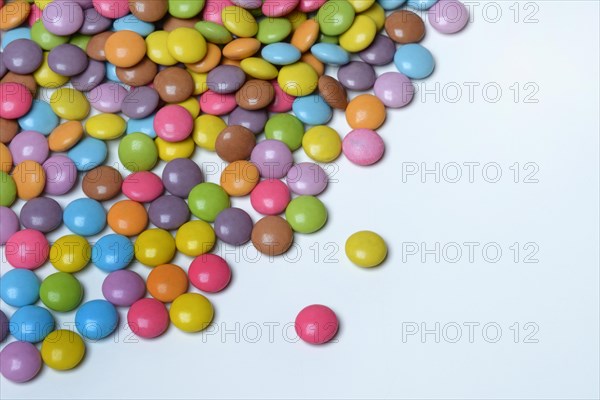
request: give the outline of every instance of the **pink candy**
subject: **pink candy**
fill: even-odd
[[[124,16],[130,13],[129,8],[128,0],[93,0],[93,5],[96,10],[101,15],[107,18],[116,19]]]
[[[207,114],[219,116],[231,113],[237,106],[235,97],[235,93],[227,94],[220,94],[210,90],[208,90],[201,95],[199,99],[201,111]]]
[[[0,117],[7,119],[17,119],[28,113],[31,107],[33,99],[30,91],[22,84],[11,82],[0,83]]]
[[[45,263],[48,257],[49,251],[49,244],[44,234],[39,231],[31,229],[24,229],[13,234],[6,243],[5,252],[6,259],[10,265],[16,268],[21,268],[31,270],[37,269]]]
[[[293,102],[296,98],[284,92],[279,85],[275,80],[271,81],[274,88],[274,99],[272,103],[268,107],[268,111],[276,113],[282,113],[291,111]]]
[[[254,189],[252,190],[250,198],[252,206],[256,211],[264,215],[277,215],[283,212],[286,208],[290,201],[290,193],[288,187],[283,182],[278,179],[267,179],[258,183]]]
[[[207,0],[203,10],[203,20],[213,22],[218,24],[222,24],[222,10],[226,7],[235,5],[231,1],[227,0]]]
[[[372,165],[381,159],[384,153],[385,146],[383,140],[376,132],[369,129],[355,129],[345,136],[342,143],[342,150],[344,154],[349,160],[355,164],[363,166]]]
[[[322,344],[331,340],[337,332],[339,327],[339,323],[336,315],[333,310],[323,305],[315,304],[306,307],[300,311],[295,320],[295,330],[299,337],[305,342],[313,344]]]
[[[156,114],[153,124],[157,136],[168,142],[178,142],[186,139],[192,132],[194,123],[193,119],[189,112],[184,107],[177,105],[169,105],[160,109]]]
[[[205,292],[212,293],[218,292],[224,289],[229,284],[231,277],[231,269],[223,258],[213,254],[203,254],[194,259],[194,260],[190,265],[188,273],[190,282],[197,288]]]
[[[122,192],[130,199],[139,202],[151,202],[160,196],[164,192],[164,187],[161,179],[153,173],[148,171],[140,171],[131,174],[123,181],[122,188]]]

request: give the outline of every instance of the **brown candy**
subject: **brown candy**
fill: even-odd
[[[324,75],[319,78],[318,83],[318,89],[321,95],[327,104],[333,108],[343,110],[345,110],[348,104],[347,96],[347,92],[343,86],[339,81],[332,77],[327,75]]]
[[[108,39],[114,32],[110,31],[106,31],[92,36],[86,48],[86,52],[89,57],[95,60],[100,61],[106,61],[105,48],[105,44]]]
[[[252,242],[256,249],[262,253],[271,256],[279,255],[285,253],[289,248],[293,241],[293,232],[291,227],[286,220],[279,216],[266,216],[257,222],[254,226],[251,235]]]
[[[162,100],[168,103],[179,103],[189,98],[193,93],[195,86],[191,76],[186,70],[178,67],[169,67],[158,73],[154,79],[154,86]]]
[[[220,158],[228,162],[232,162],[240,160],[247,160],[250,156],[256,144],[256,138],[254,133],[244,126],[237,125],[233,125],[227,127],[221,131],[216,140],[215,149]]]
[[[0,118],[0,143],[8,144],[12,140],[19,130],[19,126],[17,120],[12,120]]]
[[[173,17],[168,17],[165,21],[163,25],[163,30],[169,32],[177,28],[181,27],[185,27],[195,29],[195,24],[201,21],[201,18],[197,17],[192,18],[188,19],[181,19]]]
[[[90,198],[100,201],[108,200],[118,195],[121,191],[123,179],[118,170],[109,166],[99,166],[87,172],[84,177],[82,183],[83,192]]]
[[[1,80],[0,78],[0,83],[9,82],[19,83],[27,87],[34,97],[37,90],[37,84],[34,77],[31,75],[25,75],[17,74],[9,70]]]
[[[425,34],[425,26],[423,20],[418,15],[413,12],[405,10],[399,10],[401,11],[396,11],[386,17],[385,24],[385,29],[389,37],[396,42],[401,44],[416,43],[422,40]]]
[[[236,99],[236,103],[242,108],[248,110],[258,110],[266,107],[274,100],[274,89],[272,84],[266,81],[257,79],[253,79],[247,81],[236,93],[235,97]]]
[[[149,22],[155,22],[159,20],[167,14],[168,8],[168,4],[167,0],[129,0],[129,8],[132,14],[142,21]]]
[[[145,57],[142,61],[132,67],[126,68],[116,67],[116,76],[125,84],[132,86],[143,86],[152,82],[157,73],[158,69],[157,65],[148,58]]]

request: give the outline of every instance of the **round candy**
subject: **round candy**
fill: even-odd
[[[365,166],[374,164],[381,159],[384,153],[385,146],[383,140],[375,131],[368,129],[355,129],[345,136],[342,143],[342,149],[344,154],[349,160],[355,164]]]
[[[76,2],[54,1],[44,7],[41,20],[45,28],[51,33],[61,36],[67,36],[73,34],[78,31],[83,24],[84,18],[83,11],[80,5]]]
[[[327,220],[327,211],[323,203],[317,198],[313,196],[303,196],[305,195],[294,198],[288,205],[285,213],[286,219],[294,231],[301,233],[312,233],[317,231],[323,227]]]
[[[309,162],[305,162],[296,164],[291,168],[286,177],[286,182],[290,190],[295,193],[301,195],[310,195],[315,196],[323,192],[327,186],[328,182],[328,177],[324,170],[317,164]]]
[[[50,105],[44,101],[38,100],[34,100],[31,108],[27,114],[18,120],[20,127],[25,131],[35,131],[47,136],[51,133],[53,129],[57,127],[59,123],[59,118],[53,111]],[[46,144],[47,147],[50,144]]]
[[[149,293],[158,300],[164,303],[169,303],[173,301],[179,296],[186,292],[188,288],[188,278],[185,271],[178,266],[171,264],[165,264],[155,267],[148,276],[146,285]]]
[[[121,306],[128,307],[140,299],[143,298],[146,290],[144,280],[135,272],[128,270],[118,270],[107,275],[102,285],[102,293],[107,300],[116,306]]]
[[[55,114],[64,119],[71,120],[82,120],[86,118],[90,111],[90,106],[89,102],[83,93],[77,90],[70,88],[60,88],[54,91],[50,97],[50,104]]]
[[[118,67],[128,68],[133,66],[142,60],[146,53],[146,44],[143,37],[132,31],[125,30],[121,31],[118,31],[109,36],[105,44],[104,50],[108,61]]]
[[[428,10],[428,19],[431,25],[439,32],[447,34],[452,34],[460,31],[465,27],[469,20],[469,13],[467,9],[460,1],[454,0],[440,0]]]
[[[231,112],[237,105],[235,99],[235,95],[231,93],[229,94],[223,94],[217,93],[211,90],[208,90],[200,96],[200,102],[201,110],[206,114],[218,116],[225,115]]]
[[[105,272],[111,272],[126,268],[131,262],[133,260],[134,252],[133,246],[131,242],[127,237],[117,234],[109,234],[100,238],[95,244],[92,249],[92,263]]]
[[[64,211],[63,217],[63,221],[69,230],[76,234],[83,236],[92,236],[97,234],[102,231],[106,224],[106,212],[100,203],[95,200],[87,198],[81,198],[75,200],[68,204]]]
[[[284,142],[289,148],[292,151],[296,150],[301,147],[302,139],[304,132],[304,127],[301,121],[294,115],[285,113],[281,114],[277,114],[271,117],[267,122],[265,128],[265,135],[267,139],[275,139]]]
[[[377,28],[375,22],[367,16],[361,15],[357,15],[349,29],[339,36],[339,40],[340,46],[346,51],[354,53],[359,52],[367,48],[373,41],[377,32]]]
[[[93,89],[99,85],[104,79],[106,74],[106,70],[103,63],[96,60],[90,59],[87,67],[81,74],[71,77],[71,82],[73,86],[76,90],[83,91],[88,91]]]
[[[287,94],[293,96],[305,96],[311,94],[316,88],[318,80],[318,75],[314,68],[308,64],[302,61],[289,65],[285,65],[280,69],[277,81],[282,90]]]
[[[262,177],[279,179],[285,176],[293,164],[293,158],[290,150],[285,143],[283,143],[277,140],[264,140],[256,145],[251,154],[251,160],[258,168]]]
[[[56,311],[66,312],[75,309],[81,302],[83,295],[83,289],[81,284],[72,274],[63,272],[57,272],[46,277],[42,282],[40,289],[40,297],[43,303],[49,308]]]
[[[17,341],[8,344],[0,353],[0,372],[4,378],[16,383],[23,383],[29,381],[35,377],[41,369],[42,361],[40,354],[37,348],[29,342]]]
[[[2,310],[0,310],[0,342],[1,342],[8,336],[9,330],[9,323],[8,319]]]
[[[41,355],[44,363],[53,369],[63,371],[75,368],[82,360],[85,354],[85,344],[82,338],[76,333],[70,330],[56,330],[48,335],[41,345]]]
[[[44,233],[50,232],[58,228],[62,222],[62,208],[54,199],[46,197],[38,197],[30,200],[25,203],[20,212],[20,221],[25,228],[34,229]]]
[[[10,333],[18,340],[32,343],[36,343],[41,341],[54,329],[55,323],[53,316],[48,310],[42,307],[33,305],[28,305],[18,309],[11,317],[9,325]]]
[[[359,53],[359,57],[365,62],[369,64],[379,66],[386,65],[392,62],[396,48],[394,42],[389,37],[382,35],[377,35],[374,39],[371,45]]]
[[[123,100],[121,109],[124,115],[134,119],[140,119],[148,117],[157,109],[160,99],[158,92],[153,88],[146,86],[134,87],[133,89],[126,94]]]
[[[363,91],[371,89],[375,83],[376,77],[375,71],[371,65],[360,61],[353,61],[339,68],[337,75],[339,81],[346,89],[357,91]]]
[[[78,75],[84,72],[88,66],[88,58],[85,52],[80,48],[72,44],[66,43],[58,46],[50,50],[48,57],[48,64],[51,70],[60,75],[70,77]]]
[[[340,46],[336,44],[332,43],[326,43],[322,42],[316,44],[311,47],[311,54],[315,57],[321,62],[333,65],[343,65],[347,64],[350,60],[350,56],[348,52]]]
[[[150,202],[156,199],[163,193],[164,189],[163,183],[159,177],[153,173],[148,171],[138,171],[140,172],[135,172],[126,177],[122,185],[122,191],[129,199],[140,202]]]
[[[14,307],[21,307],[33,304],[39,299],[39,294],[40,282],[36,275],[32,271],[23,269],[12,269],[4,274],[0,280],[0,298],[7,304]]]
[[[39,196],[44,190],[46,179],[45,171],[39,163],[31,160],[25,160],[15,166],[12,177],[16,186],[17,194],[18,197],[24,200],[28,200]]]
[[[177,231],[175,239],[176,245],[178,250],[183,253],[190,256],[197,256],[208,252],[214,247],[215,241],[215,233],[211,225],[204,221],[200,220],[188,221],[180,227]]]
[[[13,210],[4,206],[0,206],[0,220],[3,222],[0,225],[0,245],[4,245],[13,234],[20,230],[20,226],[19,219]]]
[[[258,26],[255,19],[250,12],[242,8],[235,6],[230,6],[223,8],[221,13],[223,24],[231,33],[238,37],[252,37],[256,35],[258,31]]]
[[[31,160],[41,164],[47,159],[49,151],[47,139],[42,134],[34,131],[22,131],[16,135],[9,145],[9,148],[12,156],[13,162],[15,165],[27,160]]]
[[[59,87],[63,85],[68,81],[68,77],[64,77],[58,74],[51,70],[48,64],[48,53],[44,53],[44,58],[42,64],[33,74],[34,79],[37,84],[43,87],[50,88],[55,88]]]
[[[253,224],[251,217],[249,216],[247,212],[239,208],[227,208],[217,215],[214,225],[215,235],[221,240],[226,243],[238,246],[244,244],[250,240]]]
[[[154,87],[162,100],[168,103],[176,103],[184,101],[192,95],[194,88],[194,83],[189,73],[184,69],[176,67],[170,67],[164,69],[155,76],[153,83]]]
[[[167,230],[173,230],[177,229],[182,225],[189,220],[190,212],[186,202],[177,196],[165,195],[158,198],[151,203],[148,212],[150,222],[159,228]]]
[[[248,80],[236,93],[235,98],[238,106],[246,110],[259,110],[264,108],[272,102],[274,97],[274,90],[272,85],[267,81],[256,79]]]
[[[117,196],[121,191],[121,187],[123,179],[119,171],[112,167],[108,166],[100,166],[87,172],[84,176],[82,183],[82,191],[89,197],[99,201],[103,201],[111,199]]]
[[[335,1],[325,2],[320,8],[317,14],[316,18],[319,23],[321,32],[327,35],[335,36],[340,35],[350,28],[355,17],[355,10],[349,2],[344,0],[337,0]]]
[[[119,159],[125,168],[133,172],[142,171],[148,171],[155,167],[158,160],[158,150],[152,138],[145,134],[138,132],[134,132],[123,137],[119,144],[118,151]]]
[[[62,272],[73,273],[80,271],[88,264],[91,258],[91,247],[87,240],[84,237],[76,235],[67,235],[61,237],[52,244],[49,257],[52,264],[56,269]]]
[[[111,207],[107,215],[107,220],[108,224],[113,231],[124,236],[135,236],[142,232],[146,228],[148,221],[148,216],[146,210],[143,205],[135,201],[129,200],[120,200]]]
[[[189,112],[183,107],[179,105],[167,105],[159,110],[156,114],[154,121],[154,129],[158,137],[159,137],[169,142],[177,142],[186,139],[192,132],[194,122]]]
[[[273,113],[286,113],[292,109],[293,100],[296,98],[284,92],[283,90],[275,80],[272,80],[271,83],[274,89],[274,99],[267,109],[269,111]]]
[[[167,48],[168,32],[161,30],[152,33],[145,38],[147,50],[147,57],[156,64],[167,66],[175,65],[177,61],[170,53]]]
[[[222,119],[217,116],[205,114],[207,115],[202,115],[195,119],[194,123],[193,138],[194,142],[200,147],[211,151],[215,151],[215,145],[217,137],[222,130],[227,126],[223,119]]]
[[[111,26],[112,20],[103,16],[94,8],[89,8],[84,10],[84,20],[82,25],[79,31],[79,33],[87,35],[92,35],[100,33],[107,30]]]
[[[293,111],[297,118],[304,123],[310,125],[323,125],[330,121],[333,115],[333,111],[326,101],[318,93],[297,98],[293,101]]]
[[[18,74],[31,74],[41,65],[43,58],[43,52],[39,45],[33,41],[28,39],[18,39],[9,43],[3,48],[2,61],[4,65],[8,70]]]
[[[189,159],[179,158],[168,162],[165,167],[162,174],[162,180],[167,191],[176,196],[183,198],[187,198],[193,187],[203,182],[203,175],[198,165],[193,161]]]
[[[337,317],[333,310],[323,305],[315,304],[306,307],[299,312],[295,320],[295,330],[299,337],[304,341],[311,344],[322,344],[330,341],[334,337],[338,330],[339,324]]]
[[[327,163],[336,159],[341,152],[341,140],[338,133],[334,129],[324,125],[315,126],[306,131],[302,141],[302,145],[305,152],[310,158],[318,162]]]
[[[290,201],[290,193],[288,187],[283,182],[278,179],[267,179],[258,183],[251,193],[251,197],[250,197],[252,206],[256,211],[264,215],[276,215],[282,213],[285,209]]]
[[[379,76],[376,81],[374,87],[374,93],[386,107],[393,108],[398,108],[403,107],[412,101],[414,94],[414,86],[408,77],[400,73],[392,72],[388,72]]]
[[[129,92],[121,85],[114,82],[106,82],[90,90],[86,95],[92,107],[100,112],[111,113],[116,113],[121,111],[123,103]]]
[[[262,253],[271,256],[279,255],[285,253],[289,248],[293,241],[293,232],[291,227],[286,220],[278,216],[266,216],[261,219],[254,225],[251,236],[252,243],[257,250]]]
[[[221,172],[220,183],[221,187],[231,196],[245,196],[251,192],[260,180],[260,175],[257,167],[253,163],[243,160],[239,160],[231,163]]]
[[[42,166],[46,174],[45,193],[52,195],[61,195],[70,191],[77,181],[77,168],[74,162],[70,158],[63,155],[54,155],[47,159]]]
[[[185,293],[175,299],[172,304],[169,313],[171,322],[178,328],[186,332],[198,332],[207,328],[212,321],[214,314],[213,306],[207,298],[200,294],[194,293]]]
[[[128,324],[130,329],[138,336],[144,338],[154,338],[159,336],[167,330],[169,323],[169,313],[163,303],[155,299],[148,298],[144,298],[135,302],[130,308],[127,315]]]
[[[158,67],[153,61],[148,58],[145,58],[134,66],[128,68],[118,67],[116,69],[116,74],[120,81],[128,85],[137,86],[130,93],[143,88],[148,84],[152,82],[158,71]]]
[[[385,120],[386,116],[386,112],[384,104],[377,97],[370,94],[362,94],[352,99],[349,103],[346,109],[346,119],[348,123],[353,129],[364,128],[375,130],[381,126]]]
[[[9,82],[0,83],[0,93],[2,93],[0,100],[0,117],[8,119],[17,119],[28,113],[31,107],[33,98],[27,87],[19,83]]]
[[[78,171],[87,171],[92,169],[103,163],[107,157],[108,151],[106,143],[101,140],[89,137],[85,137],[67,153],[68,157],[74,162]]]
[[[15,200],[17,195],[17,188],[13,177],[9,175],[4,171],[0,171],[0,206],[11,206]]]
[[[188,201],[190,210],[195,216],[205,221],[213,222],[220,211],[230,206],[230,200],[228,195],[222,187],[213,183],[206,182],[197,185],[190,191]]]
[[[169,232],[161,229],[149,229],[142,232],[137,238],[134,246],[135,258],[141,263],[152,267],[170,262],[174,256],[176,251],[175,241]]]
[[[258,134],[262,132],[266,123],[268,116],[266,109],[254,110],[248,110],[241,107],[236,107],[231,113],[228,118],[228,123],[234,126],[236,125],[245,127],[254,133],[254,134]]]
[[[389,37],[394,41],[401,44],[416,43],[420,42],[425,35],[425,26],[421,17],[413,12],[408,10],[399,10],[388,15],[385,21],[385,29]]]
[[[375,233],[370,231],[360,231],[351,235],[347,240],[345,246],[345,251],[348,258],[355,264],[362,267],[373,267],[382,263],[387,255],[387,247],[382,237]]]
[[[89,136],[102,140],[110,140],[118,138],[125,133],[126,127],[126,121],[120,116],[116,114],[106,113],[102,113],[90,117],[85,123],[85,129]]]
[[[242,126],[235,125],[224,128],[219,134],[215,143],[215,149],[220,158],[228,162],[233,162],[239,160],[244,160],[248,159],[256,144],[256,138],[253,132]]]
[[[215,293],[224,289],[229,283],[231,279],[231,270],[226,261],[222,258],[214,254],[205,254],[194,259],[190,265],[188,273],[190,281],[195,287],[202,291],[210,293]]]
[[[84,338],[91,340],[100,340],[110,335],[116,330],[119,318],[118,314],[114,306],[109,302],[105,300],[92,300],[81,305],[75,316],[75,324],[78,331]]]
[[[272,64],[279,65],[287,65],[292,64],[300,60],[301,54],[299,50],[291,44],[283,42],[269,44],[262,49],[261,54],[264,59]]]
[[[22,268],[31,270],[36,269],[43,265],[48,258],[49,250],[49,244],[44,234],[36,230],[30,229],[24,229],[13,234],[7,241],[5,247],[5,253],[6,261],[12,266],[16,268]]]
[[[220,65],[209,72],[207,76],[206,83],[209,89],[217,93],[227,94],[236,92],[244,83],[246,79],[244,72],[239,67],[231,65]]]
[[[398,48],[394,56],[394,62],[398,70],[405,75],[412,79],[423,79],[432,74],[435,64],[432,54],[424,47],[418,44],[406,44]]]

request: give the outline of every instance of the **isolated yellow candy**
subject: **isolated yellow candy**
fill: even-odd
[[[212,305],[206,297],[197,293],[185,293],[176,298],[171,305],[169,312],[171,322],[178,328],[186,332],[197,332],[206,329],[210,324],[214,315],[214,310]]]
[[[82,360],[85,354],[85,345],[83,340],[80,335],[70,330],[57,330],[50,333],[44,340],[41,347],[41,356],[45,364],[56,370],[69,370],[75,368]]]
[[[385,242],[381,236],[371,231],[359,231],[350,236],[347,240],[345,246],[345,251],[348,258],[355,264],[359,266],[368,268],[376,266],[382,263],[387,254],[387,247]]]
[[[125,132],[127,124],[125,120],[117,114],[106,113],[102,113],[91,117],[86,121],[84,127],[89,136],[102,140],[110,140],[118,138]]]

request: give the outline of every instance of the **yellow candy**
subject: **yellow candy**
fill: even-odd
[[[146,37],[147,54],[148,58],[154,62],[161,65],[170,66],[177,63],[177,59],[174,58],[169,51],[167,43],[168,43],[169,32],[163,31],[155,31]]]
[[[190,75],[191,76],[194,83],[194,90],[193,94],[195,95],[199,95],[207,91],[208,90],[207,79],[207,73],[196,73],[188,69],[187,71]]]
[[[370,17],[363,15],[357,15],[349,29],[339,37],[339,45],[348,52],[359,52],[367,48],[373,41],[377,32],[377,28],[375,22]]]
[[[345,251],[348,258],[355,264],[359,266],[368,268],[376,266],[382,263],[387,254],[387,247],[385,241],[376,233],[369,231],[360,231],[351,235],[347,240],[345,246]]]
[[[250,57],[241,61],[240,66],[243,71],[247,74],[254,78],[264,80],[270,80],[276,78],[279,72],[276,67],[268,62],[261,58],[255,57]]]
[[[302,62],[298,62],[290,65],[283,66],[279,72],[278,79],[278,83],[284,92],[295,97],[309,95],[316,89],[318,81],[318,76],[316,71],[309,64]]]
[[[194,123],[194,127],[192,135],[194,142],[200,147],[211,151],[215,151],[215,144],[217,137],[220,133],[227,125],[220,117],[206,114],[195,119]]]
[[[80,271],[88,264],[91,257],[91,247],[86,239],[81,236],[72,234],[61,237],[51,246],[49,259],[52,265],[58,270],[62,272],[73,273]]]
[[[75,368],[82,360],[85,354],[85,345],[83,340],[80,335],[72,331],[66,330],[57,330],[50,333],[43,341],[41,347],[41,356],[45,364],[56,370],[69,370]]]
[[[86,118],[90,111],[90,106],[89,102],[83,93],[71,88],[58,88],[50,97],[50,104],[53,111],[61,118],[69,120],[82,120]]]
[[[51,70],[48,63],[48,52],[44,52],[43,56],[43,60],[40,66],[33,74],[34,79],[38,85],[47,88],[56,88],[62,86],[68,82],[69,78],[58,74]]]
[[[155,138],[155,143],[158,151],[158,155],[160,159],[167,162],[177,158],[190,158],[195,150],[195,144],[192,138],[188,136],[188,138],[182,141],[178,142],[168,142],[160,138]]]
[[[203,59],[207,52],[207,46],[206,41],[202,35],[195,29],[184,27],[179,27],[169,33],[167,39],[167,47],[170,54],[178,61],[184,63],[195,63]]]
[[[216,238],[214,230],[210,224],[201,220],[194,220],[183,224],[177,231],[175,239],[177,249],[181,252],[189,256],[195,257],[210,251],[214,246]]]
[[[34,4],[41,10],[45,10],[44,9],[47,5],[53,1],[54,0],[34,0]]]
[[[176,253],[175,241],[169,232],[165,230],[156,228],[157,229],[149,229],[141,233],[136,240],[134,247],[135,258],[141,263],[152,267],[170,262]]]
[[[307,15],[304,13],[298,10],[294,10],[285,17],[291,22],[292,26],[292,31],[295,31],[301,24],[307,20]]]
[[[335,130],[328,126],[322,125],[311,127],[304,135],[302,141],[302,146],[306,154],[313,160],[324,163],[333,161],[340,155],[342,147],[340,136]]]
[[[125,120],[117,114],[106,113],[102,113],[91,117],[86,121],[84,127],[89,136],[102,140],[110,140],[118,138],[125,132],[127,124]]]
[[[169,312],[171,322],[177,327],[183,331],[188,332],[197,332],[206,329],[211,323],[214,316],[214,310],[212,305],[208,299],[202,295],[197,293],[185,293],[176,298],[171,305]]]
[[[385,11],[378,3],[374,3],[370,8],[360,14],[361,15],[367,16],[372,19],[375,23],[378,31],[379,31],[384,27],[385,21]]]
[[[258,31],[258,25],[253,15],[247,10],[237,6],[229,6],[222,9],[222,14],[221,12],[223,24],[227,30],[238,37],[254,37]]]
[[[371,7],[375,2],[375,0],[347,0],[352,6],[357,14],[364,11]]]
[[[189,112],[193,119],[194,118],[198,117],[198,116],[200,112],[200,107],[199,102],[195,97],[191,97],[182,102],[178,103],[177,104],[183,107]]]

